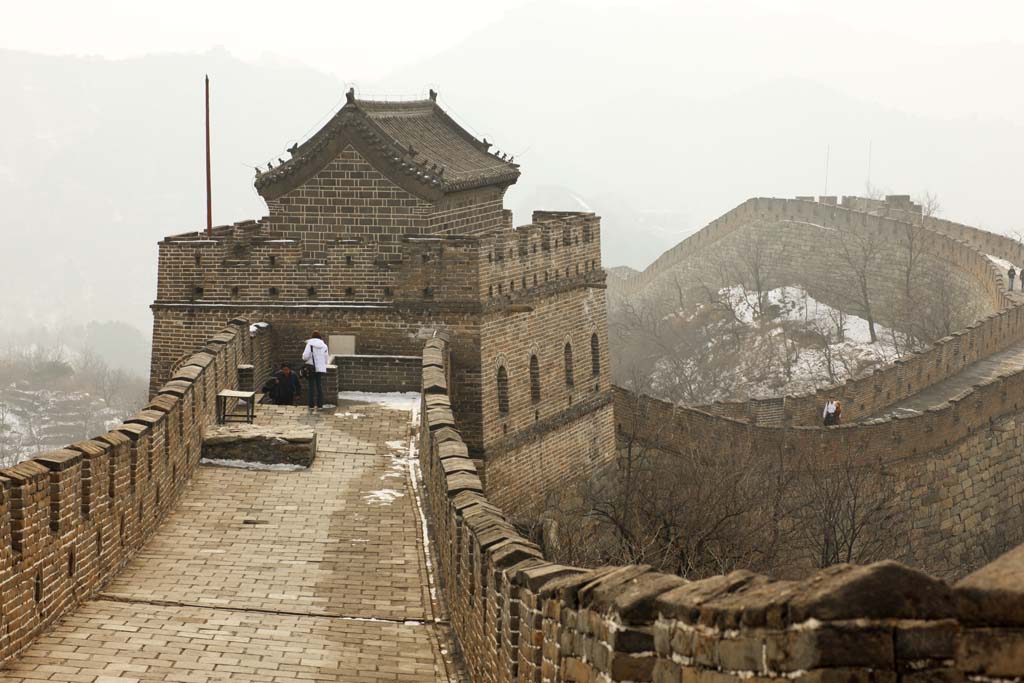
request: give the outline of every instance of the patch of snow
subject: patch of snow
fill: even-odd
[[[364,496],[364,500],[372,504],[389,505],[399,498],[404,497],[405,494],[394,489],[383,489],[375,491],[371,491]]]
[[[342,412],[338,412],[340,413],[335,413],[335,417],[339,417],[353,419],[358,419],[366,416],[364,413]]]
[[[741,285],[718,289],[718,300],[671,312],[663,318],[667,323],[675,324],[675,318],[682,329],[710,324],[712,331],[705,334],[703,351],[690,358],[663,358],[656,363],[652,377],[655,389],[671,393],[681,378],[700,373],[699,363],[727,362],[730,369],[716,379],[716,390],[702,400],[732,400],[741,396],[746,398],[771,397],[787,393],[798,393],[859,376],[897,359],[908,343],[902,334],[875,323],[876,341],[872,342],[868,320],[841,311],[812,297],[800,287],[779,287],[762,293],[762,305],[758,306],[758,293]],[[739,353],[723,340],[742,335],[743,351]]]
[[[249,470],[262,471],[297,471],[309,469],[301,465],[278,463],[280,464],[272,464],[228,459],[206,458],[202,458],[199,463],[201,464]]]
[[[417,392],[391,392],[377,393],[365,392],[345,391],[338,394],[339,401],[347,401],[379,405],[389,409],[411,411],[417,408],[421,395]]]
[[[987,258],[996,265],[1000,267],[1004,270],[1008,270],[1011,266],[1015,268],[1015,270],[1019,270],[1016,265],[1007,260],[1001,258],[991,254],[986,254]]]
[[[1024,283],[1024,273],[1019,265],[1014,264],[1009,261],[987,253],[986,257],[1001,270],[1000,274],[1004,285],[1009,285],[1009,280],[1008,271],[1012,266],[1016,272],[1016,276],[1014,284],[1014,289],[1019,288],[1018,282]]]

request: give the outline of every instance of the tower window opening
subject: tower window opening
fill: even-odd
[[[540,375],[539,361],[535,353],[530,358],[529,364],[530,372],[531,396],[531,400],[534,404],[539,403],[541,399]]]
[[[571,387],[574,385],[573,350],[570,342],[566,342],[563,349],[565,368],[565,382],[566,386]]]
[[[496,385],[497,383],[498,406],[499,413],[504,416],[508,414],[509,410],[508,383],[508,377],[507,372],[504,366],[500,366],[497,372]]]

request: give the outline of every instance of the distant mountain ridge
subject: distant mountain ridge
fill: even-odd
[[[984,103],[1006,112],[1002,121],[965,117],[958,93],[977,93],[991,62],[1006,70],[1024,64],[1011,45],[979,46],[952,59],[953,49],[914,51],[915,69],[875,90],[850,77],[821,78],[800,66],[825,45],[857,47],[862,37],[833,27],[813,35],[796,35],[783,19],[766,21],[746,43],[742,26],[720,18],[696,17],[674,35],[649,9],[584,11],[557,2],[526,5],[465,41],[375,83],[360,83],[366,93],[415,94],[437,86],[444,108],[522,163],[523,176],[506,199],[521,224],[533,209],[591,209],[603,216],[604,264],[640,268],[743,197],[807,194],[824,191],[826,149],[830,156],[829,193],[862,193],[867,173],[867,147],[873,145],[872,183],[884,188],[936,192],[947,212],[997,231],[1017,227],[1016,159],[1024,155],[1017,94]],[[344,101],[341,80],[305,67],[268,60],[246,64],[221,49],[195,55],[155,55],[116,62],[88,57],[48,57],[0,49],[0,81],[9,95],[0,111],[0,128],[8,133],[0,152],[0,195],[8,282],[0,303],[0,325],[122,319],[148,333],[155,286],[156,243],[162,236],[201,228],[205,217],[202,138],[202,76],[212,77],[214,206],[216,224],[262,216],[265,207],[252,188],[253,167],[279,158],[290,143],[302,140]],[[908,114],[874,100],[874,93],[927,92],[939,68],[947,69],[944,90],[935,89],[935,117]],[[642,27],[652,29],[651,40],[627,55],[612,40]],[[874,46],[897,55],[921,45],[900,46],[894,39]],[[714,63],[725,49],[735,56],[728,74]],[[774,60],[781,71],[763,72]]]

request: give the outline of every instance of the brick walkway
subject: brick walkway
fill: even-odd
[[[313,423],[318,435],[317,458],[309,472],[273,472],[201,466],[177,508],[142,551],[96,600],[86,603],[0,673],[2,681],[86,681],[105,683],[144,681],[410,681],[448,681],[451,669],[446,629],[432,600],[423,545],[419,494],[410,483],[410,411],[363,403],[342,402],[337,410],[310,418],[304,408],[259,406],[259,424]]]
[[[975,385],[990,381],[1001,375],[1024,370],[1024,343],[1019,343],[1007,349],[972,363],[956,374],[942,381],[927,387],[911,397],[892,405],[867,420],[882,417],[913,416],[921,414],[929,408],[943,404],[969,390]]]

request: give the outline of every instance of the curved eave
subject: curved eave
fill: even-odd
[[[509,169],[476,177],[447,180],[442,174],[432,170],[425,162],[418,162],[396,141],[382,129],[356,105],[346,105],[318,132],[294,151],[294,157],[278,167],[257,175],[254,185],[258,193],[267,201],[272,201],[301,186],[322,170],[348,146],[352,146],[375,168],[398,186],[423,199],[434,203],[448,193],[488,186],[506,187],[516,182],[520,174],[517,165],[507,164]],[[460,134],[470,135],[459,127]]]

